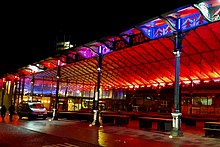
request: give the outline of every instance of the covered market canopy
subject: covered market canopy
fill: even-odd
[[[31,77],[33,73],[35,78],[49,80],[56,79],[57,75],[57,67],[61,66],[60,80],[62,81],[77,82],[78,84],[95,85],[97,82],[98,71],[97,73],[98,61],[98,50],[101,48],[102,52],[101,87],[138,87],[162,84],[173,84],[175,80],[175,59],[174,50],[175,46],[174,42],[175,36],[175,28],[174,19],[180,21],[181,34],[182,40],[181,39],[182,44],[180,64],[180,81],[184,83],[193,81],[210,80],[220,80],[220,3],[218,0],[215,0],[182,7],[147,21],[141,23],[125,31],[120,33],[116,36],[108,36],[104,38],[101,38],[78,47],[72,47],[58,54],[54,57],[51,57],[32,64],[26,67],[19,69],[17,73],[6,75],[7,78],[18,76]]]

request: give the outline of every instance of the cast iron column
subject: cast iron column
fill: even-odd
[[[33,100],[33,96],[34,88],[35,78],[34,74],[32,74],[31,87],[30,99],[31,103]]]
[[[181,46],[182,42],[182,38],[181,25],[179,16],[177,16],[176,23],[176,31],[174,32],[175,38],[175,47],[174,51],[175,59],[175,83],[174,100],[174,112],[171,113],[173,118],[173,128],[171,132],[171,137],[179,137],[183,136],[183,134],[181,130],[180,131],[181,121],[181,116],[182,116],[180,104],[180,82],[179,78],[180,74],[180,56],[182,47]]]
[[[59,60],[58,62],[57,73],[56,88],[56,96],[55,105],[53,109],[53,118],[54,120],[58,120],[58,110],[59,96],[59,87],[60,75],[60,71],[61,67],[59,63]]]
[[[91,125],[100,125],[99,118],[99,105],[100,89],[100,84],[101,76],[102,60],[103,56],[102,55],[102,48],[103,47],[99,46],[98,51],[98,65],[97,72],[98,70],[97,85],[95,93],[94,102],[93,106],[94,105],[93,109],[94,113],[94,116],[93,121]]]
[[[25,81],[25,77],[23,77],[22,88],[21,99],[21,103],[23,101],[24,91]]]
[[[18,93],[17,88],[18,82],[18,78],[16,76],[14,82],[15,86],[14,91],[14,96],[13,105],[15,106],[16,101],[16,97]]]
[[[4,77],[3,79],[2,92],[2,97],[1,106],[3,106],[4,99],[5,91],[5,84],[6,82]]]
[[[21,89],[21,85],[22,81],[21,83],[21,78],[19,78],[19,82],[18,93],[18,105],[20,102],[20,98],[21,92],[20,94]]]

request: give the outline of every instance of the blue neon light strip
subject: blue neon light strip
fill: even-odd
[[[180,30],[181,30],[181,20],[182,19],[178,18],[178,22],[177,25],[178,23],[177,29]]]

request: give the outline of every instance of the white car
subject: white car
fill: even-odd
[[[29,120],[40,118],[45,119],[47,118],[47,111],[43,104],[39,102],[23,102],[19,105],[18,112],[17,111],[20,120],[21,119],[24,117],[28,117]]]

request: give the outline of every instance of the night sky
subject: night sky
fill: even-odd
[[[27,65],[41,60],[51,56],[55,53],[55,47],[56,37],[60,34],[67,34],[71,35],[71,42],[73,42],[79,46],[85,43],[104,37],[118,34],[129,29],[138,24],[172,10],[176,8],[196,2],[195,0],[162,0],[158,1],[124,1],[125,3],[117,1],[104,1],[92,2],[82,1],[74,3],[76,1],[62,1],[58,2],[56,1],[37,3],[32,2],[30,3],[15,2],[2,5],[0,17],[1,22],[0,29],[1,39],[0,76],[12,72],[12,73],[18,69]]]

